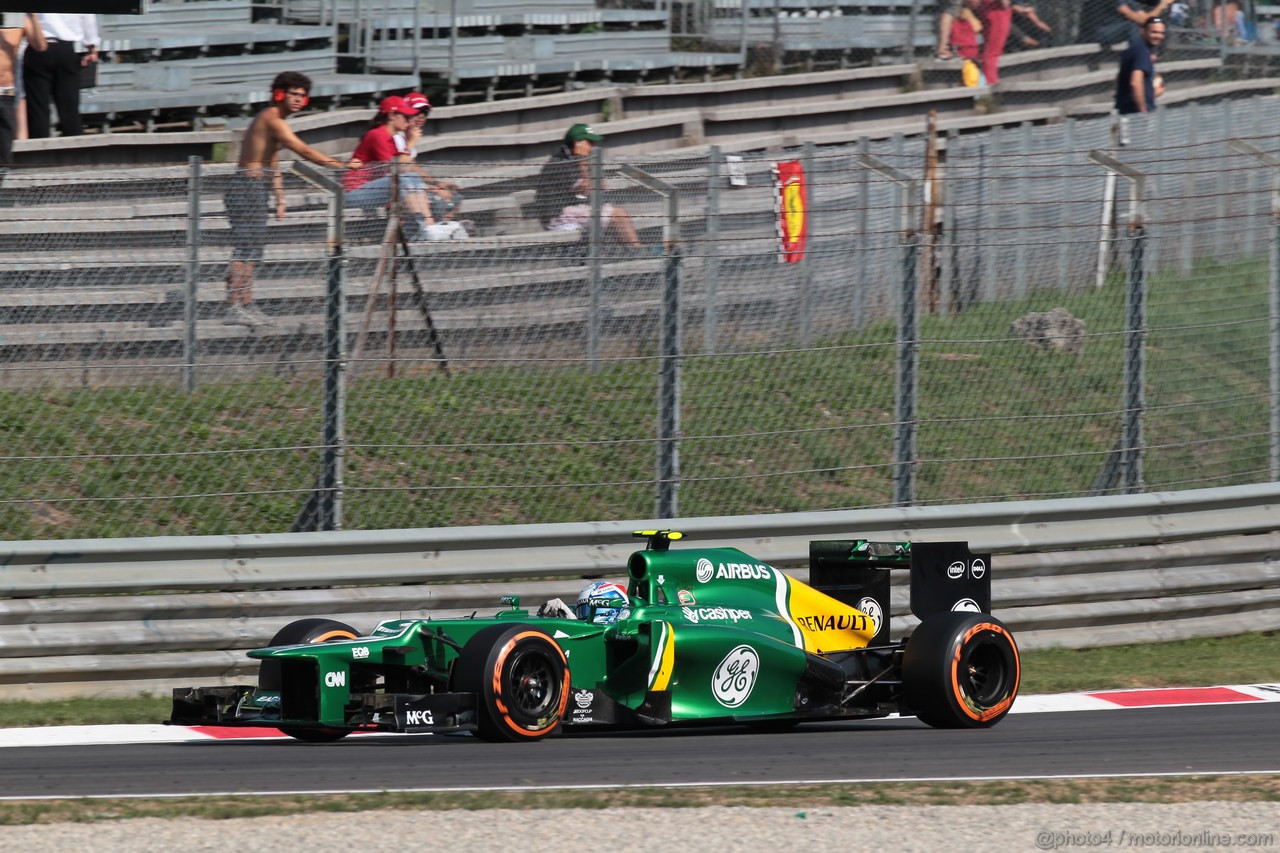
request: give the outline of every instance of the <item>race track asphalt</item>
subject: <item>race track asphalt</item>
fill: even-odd
[[[466,736],[354,736],[335,744],[307,744],[286,740],[215,740],[181,743],[7,748],[0,766],[0,798],[228,793],[413,790],[764,783],[1167,774],[1280,773],[1280,703],[1011,715],[991,730],[932,730],[913,719],[803,725],[788,733],[758,733],[739,727],[673,729],[557,737],[537,744],[488,744]]]

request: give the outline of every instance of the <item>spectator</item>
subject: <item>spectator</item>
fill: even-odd
[[[38,19],[33,13],[0,12],[0,184],[2,184],[12,163],[12,145],[17,132],[16,105],[17,95],[16,64],[15,59],[25,39],[30,49],[28,59],[32,53],[44,51],[48,46]]]
[[[1012,23],[1013,10],[1011,0],[982,0],[979,6],[978,14],[983,23],[984,34],[981,64],[984,78],[990,86],[999,83],[999,59],[1003,53]]]
[[[1224,2],[1219,1],[1213,4],[1211,15],[1212,19],[1214,32],[1218,38],[1228,43],[1233,43],[1239,33],[1239,27],[1240,5],[1234,0],[1228,0]]]
[[[1082,12],[1082,41],[1094,41],[1104,46],[1125,42],[1140,40],[1140,30],[1148,20],[1158,17],[1172,4],[1174,0],[1118,0],[1106,0],[1101,4],[1086,4]],[[1092,19],[1093,28],[1086,28]]]
[[[28,45],[24,39],[17,52],[15,76],[16,100],[15,110],[16,118],[16,138],[21,141],[28,138],[26,115],[26,103],[25,90],[23,82],[23,72],[24,56]]]
[[[230,226],[232,254],[226,278],[228,309],[224,325],[268,326],[275,323],[253,304],[253,277],[256,265],[262,259],[267,235],[267,225],[271,210],[271,192],[275,191],[275,218],[283,219],[287,210],[279,159],[282,146],[313,163],[333,169],[343,168],[344,164],[303,143],[286,123],[288,117],[304,108],[309,101],[311,80],[299,72],[281,72],[272,83],[272,103],[257,114],[246,130],[241,145],[238,168],[225,195],[225,204]]]
[[[982,24],[976,13],[980,0],[958,0],[949,5],[941,14],[939,20],[939,40],[937,56],[942,59],[960,58],[977,61],[980,55],[980,43],[979,36],[982,30]]]
[[[417,160],[416,144],[423,134],[424,126],[432,108],[428,98],[421,93],[413,92],[404,96],[405,102],[417,113],[410,120],[406,131],[394,134],[398,152],[409,154],[410,162],[409,171],[419,176],[426,186],[433,217],[438,222],[453,220],[460,208],[463,196],[460,187],[455,183],[435,181]],[[474,236],[476,226],[469,220],[459,220],[470,235]]]
[[[568,129],[558,149],[540,171],[535,199],[535,208],[544,227],[552,231],[579,231],[587,227],[591,216],[591,192],[590,157],[595,144],[604,141],[587,123],[576,123]],[[604,203],[600,207],[603,229],[635,250],[642,247],[630,215],[623,206]]]
[[[1044,38],[1052,33],[1052,27],[1040,18],[1034,6],[1027,4],[1014,3],[1013,11],[1021,17],[1013,20],[1013,29],[1016,33],[1018,39],[1015,43],[1019,48],[1030,49],[1041,47],[1044,42]],[[1034,35],[1028,32],[1027,23],[1037,31]]]
[[[26,55],[23,67],[23,81],[26,92],[28,133],[30,138],[47,138],[52,134],[51,108],[56,106],[60,135],[77,136],[84,132],[80,116],[80,83],[82,68],[98,62],[99,35],[97,17],[93,14],[44,14],[39,15],[40,23],[48,44],[47,51]]]
[[[1118,112],[1123,115],[1154,111],[1156,104],[1158,75],[1154,72],[1155,54],[1164,40],[1166,27],[1162,19],[1153,16],[1142,25],[1141,38],[1132,42],[1122,55],[1117,76],[1115,105]],[[1164,87],[1161,79],[1160,88]]]
[[[417,241],[463,239],[469,236],[460,222],[437,221],[431,210],[426,184],[420,176],[409,169],[414,160],[408,150],[400,150],[395,138],[397,134],[404,134],[407,142],[410,120],[418,114],[401,96],[389,96],[382,101],[369,129],[362,138],[353,156],[362,166],[344,176],[344,182],[347,192],[346,201],[349,205],[369,209],[384,208],[392,202],[392,176],[390,166],[393,161],[403,168],[398,175],[399,200],[403,211],[406,238]]]

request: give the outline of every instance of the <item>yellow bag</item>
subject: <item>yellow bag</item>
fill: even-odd
[[[966,59],[962,66],[961,73],[963,85],[967,87],[974,87],[985,84],[981,70],[977,63],[971,59]]]

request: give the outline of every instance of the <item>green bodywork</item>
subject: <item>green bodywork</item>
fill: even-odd
[[[637,710],[651,691],[670,691],[671,721],[766,718],[790,715],[795,712],[797,684],[809,663],[796,623],[786,613],[793,593],[805,585],[736,548],[638,551],[629,560],[629,591],[632,607],[613,626],[594,625],[573,619],[536,617],[510,597],[511,607],[490,618],[406,619],[382,621],[370,635],[351,640],[253,650],[247,654],[256,659],[303,659],[314,663],[319,695],[319,719],[309,722],[338,727],[346,723],[346,708],[360,669],[372,666],[421,667],[446,677],[460,647],[483,628],[502,623],[530,624],[552,636],[567,654],[573,690],[599,690],[620,705]]]

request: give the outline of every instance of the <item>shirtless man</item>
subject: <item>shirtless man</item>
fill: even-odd
[[[12,146],[16,133],[16,83],[15,72],[19,47],[25,37],[29,49],[40,52],[46,51],[47,43],[36,14],[28,12],[0,12],[0,184],[2,184],[12,161]]]
[[[232,257],[226,277],[228,304],[225,325],[267,326],[275,323],[253,304],[253,277],[256,264],[262,259],[267,237],[267,222],[271,212],[271,193],[275,195],[275,218],[283,219],[286,212],[283,177],[278,164],[282,147],[314,163],[333,169],[354,166],[354,162],[345,164],[307,145],[298,138],[285,121],[288,117],[304,108],[308,104],[311,80],[299,72],[282,72],[272,83],[272,103],[258,113],[245,131],[237,171],[224,198],[231,230]]]

